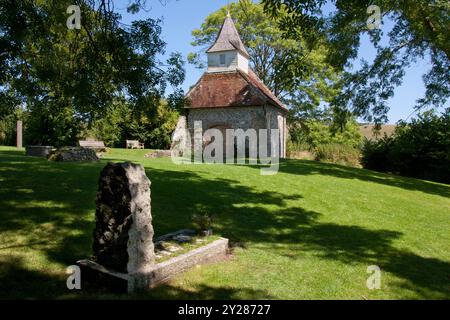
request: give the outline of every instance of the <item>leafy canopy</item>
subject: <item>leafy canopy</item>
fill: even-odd
[[[160,21],[151,18],[132,22],[130,26],[123,25],[118,14],[113,11],[113,0],[96,1],[90,0],[67,1],[63,0],[0,0],[0,9],[0,100],[2,107],[1,113],[11,112],[19,103],[25,105],[32,115],[30,125],[34,128],[36,143],[51,143],[57,145],[73,143],[80,130],[80,123],[91,123],[97,119],[104,117],[109,107],[118,99],[125,99],[131,109],[130,113],[137,118],[148,114],[157,107],[166,90],[167,85],[173,85],[175,93],[171,96],[170,102],[176,105],[183,95],[179,87],[184,80],[183,62],[180,54],[174,52],[166,62],[159,60],[165,52],[165,43],[161,39]],[[68,30],[65,22],[69,16],[66,12],[67,7],[75,3],[81,7],[81,29]]]
[[[327,60],[336,68],[347,71],[342,81],[343,89],[340,95],[335,99],[334,104],[343,113],[349,111],[370,121],[387,121],[386,114],[388,110],[387,102],[394,94],[394,89],[402,83],[406,68],[420,58],[430,61],[431,68],[423,77],[426,90],[424,97],[417,101],[416,108],[431,107],[439,108],[445,104],[450,95],[450,63],[449,59],[450,47],[450,3],[446,0],[418,0],[412,1],[380,0],[375,2],[370,0],[327,1],[323,0],[262,0],[265,12],[275,17],[284,12],[290,12],[279,21],[279,27],[287,39],[308,39],[307,44],[312,47],[317,46],[317,33],[325,37],[328,45]],[[363,34],[368,34],[376,49],[377,54],[373,62],[363,61],[361,69],[351,73],[351,64],[357,56],[361,38]],[[378,5],[382,13],[382,23],[389,19],[393,24],[393,29],[387,32],[380,29],[369,30],[367,24],[368,17],[367,8],[373,4]],[[381,39],[384,34],[389,40],[387,45],[382,45]],[[302,77],[302,74],[295,74],[292,80],[298,77]],[[331,3],[336,9],[329,10]]]

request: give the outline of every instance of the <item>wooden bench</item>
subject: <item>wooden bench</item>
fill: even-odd
[[[144,143],[141,143],[137,140],[126,140],[126,148],[137,149],[144,149]]]
[[[79,146],[85,148],[92,149],[98,152],[106,152],[106,146],[105,146],[103,141],[91,141],[87,140],[89,141],[79,141]]]

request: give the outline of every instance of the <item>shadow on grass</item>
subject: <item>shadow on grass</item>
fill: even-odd
[[[393,241],[401,237],[401,233],[390,230],[371,230],[360,227],[319,222],[321,213],[289,206],[287,200],[302,200],[301,194],[286,196],[276,192],[258,192],[231,179],[208,179],[193,172],[172,171],[147,168],[146,172],[152,182],[152,209],[156,236],[190,226],[192,215],[202,209],[216,215],[215,231],[242,246],[255,246],[294,259],[303,252],[309,252],[323,259],[342,261],[349,264],[361,263],[379,265],[381,269],[392,273],[405,281],[398,286],[410,287],[427,297],[430,292],[441,297],[450,297],[448,278],[450,274],[450,263],[438,259],[422,257],[406,250],[399,250],[393,246]],[[1,243],[0,252],[24,248],[36,250],[44,253],[50,261],[66,266],[91,254],[91,241],[94,224],[94,204],[98,175],[105,163],[73,164],[49,163],[45,160],[25,157],[13,152],[0,152],[4,160],[0,167],[1,184],[0,191],[1,224],[0,231],[17,233],[28,239],[22,243]],[[58,297],[60,287],[62,295],[65,291],[65,279],[50,276],[46,273],[33,272],[12,258],[4,260],[0,267],[1,282],[7,290],[21,297]],[[337,166],[295,161],[282,162],[281,171],[298,174],[328,174],[333,176],[368,180],[391,185],[382,174],[364,178],[362,172]],[[221,299],[237,297],[237,291],[230,288],[198,287],[195,293],[169,286],[163,286],[145,297],[166,298],[212,298]],[[426,190],[430,193],[441,194],[447,189],[443,186],[412,179],[411,186],[405,182],[396,182],[406,188]],[[249,298],[268,298],[267,293],[243,288]],[[27,286],[17,283],[23,276],[32,286]]]
[[[202,284],[203,285],[198,285],[191,291],[168,285],[163,285],[154,289],[150,292],[142,293],[138,295],[134,295],[134,298],[138,299],[145,298],[165,299],[188,300],[202,300],[217,299],[221,300],[238,299],[277,299],[264,290],[259,290],[242,287],[239,288],[219,287],[210,286]],[[132,294],[131,298],[133,298]]]
[[[329,176],[346,179],[357,179],[363,181],[367,181],[385,185],[392,186],[408,190],[419,191],[430,194],[446,197],[450,197],[450,186],[443,184],[412,178],[394,175],[363,169],[348,167],[340,165],[307,160],[280,159],[279,172],[281,172],[296,175],[318,175]],[[262,167],[253,165],[251,167],[258,170]]]
[[[45,299],[54,299],[59,295],[68,291],[64,289],[65,284],[65,280],[62,276],[58,276],[54,274],[48,273],[44,270],[35,271],[28,268],[20,256],[12,255],[0,255],[0,279],[1,283],[0,298],[2,300],[25,299],[34,299],[38,298]]]
[[[46,270],[35,271],[28,268],[21,257],[12,255],[7,255],[0,258],[0,278],[2,282],[2,290],[0,290],[0,300],[31,299],[71,299],[173,299],[194,300],[217,299],[273,299],[268,293],[262,290],[257,290],[249,288],[237,288],[217,287],[205,285],[198,285],[190,291],[168,285],[163,285],[151,291],[131,294],[111,294],[103,291],[93,290],[72,290],[68,290],[66,286],[66,275],[63,273],[57,274],[44,271]]]

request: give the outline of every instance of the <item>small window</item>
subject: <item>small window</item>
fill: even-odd
[[[220,54],[219,59],[220,57],[220,65],[224,66],[226,62],[226,61],[225,57],[226,58],[225,54]]]

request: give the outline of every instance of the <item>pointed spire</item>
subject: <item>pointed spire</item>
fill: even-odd
[[[229,10],[222,26],[220,30],[217,38],[215,42],[206,52],[209,53],[215,52],[236,50],[240,53],[247,58],[249,58],[249,55],[243,43],[242,42],[234,23],[229,12]]]

